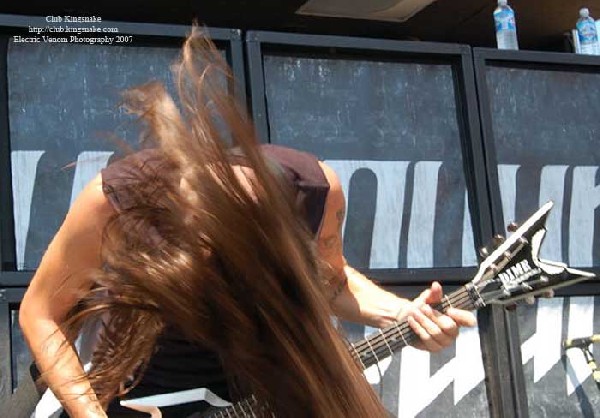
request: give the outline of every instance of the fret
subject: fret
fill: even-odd
[[[246,404],[251,415],[251,417],[256,418],[256,416],[253,411],[253,406],[248,398],[247,397],[244,401],[245,405]]]
[[[373,356],[375,359],[378,364],[379,362],[379,360],[376,353],[371,344],[369,340],[369,338],[365,339],[365,340],[369,347]]]
[[[396,323],[396,328],[398,329],[400,337],[401,337],[403,341],[405,346],[409,346],[409,344],[404,335],[404,332],[401,330],[400,325],[399,323]]]
[[[483,298],[474,284],[470,283],[465,286],[465,290],[468,294],[472,305],[472,309],[478,309],[482,308],[486,306],[486,304]]]
[[[379,332],[388,350],[390,356],[391,355],[394,353],[394,352],[390,346],[385,335],[381,329],[379,329]]]
[[[453,308],[452,302],[450,300],[447,294],[443,296],[445,297],[444,298],[449,307]],[[448,308],[444,309],[444,312],[446,309]]]
[[[211,418],[225,418],[226,416],[226,409],[227,409],[231,408],[229,407],[225,408],[221,408],[212,413],[207,417]]]
[[[349,344],[351,353],[359,363],[363,369],[375,364],[393,353],[409,344],[416,336],[406,320],[402,322],[397,322],[383,329],[379,329],[378,333],[354,344]],[[436,310],[443,313],[449,308],[472,310],[485,306],[477,289],[472,283],[449,295],[445,295],[440,303],[431,306]],[[222,408],[218,413],[209,415],[213,418],[251,417],[257,418],[255,411],[261,411],[260,416],[264,414],[275,418],[274,414],[266,406],[258,405],[256,398],[253,396],[226,408]],[[236,410],[236,406],[240,409],[241,415]]]
[[[409,346],[411,341],[416,337],[407,322],[403,321],[402,323],[396,323],[382,330],[377,334],[351,345],[351,350],[353,354],[360,362],[363,368],[369,367],[389,355],[405,346]],[[473,291],[466,287],[464,287],[459,290],[449,295],[445,295],[441,303],[431,307],[441,312],[446,311],[450,307],[473,310],[476,299],[473,295]]]
[[[240,411],[241,415],[238,414],[238,416],[242,417],[246,417],[246,410],[243,402],[238,402],[237,405],[239,405],[240,409]],[[233,404],[233,410],[235,413],[235,405],[237,404]]]
[[[445,295],[442,303],[432,306],[435,309],[441,312],[444,312],[450,307],[469,310],[478,309],[476,302],[480,297],[477,291],[474,287],[471,289],[463,286],[460,290],[449,295]]]
[[[351,345],[351,347],[355,354],[357,359],[360,363],[362,365],[363,369],[366,369],[366,367],[361,358],[361,355],[357,350],[354,345]]]
[[[486,305],[476,286],[470,284],[462,288],[463,295],[466,300],[463,305],[458,307],[470,311],[480,309]],[[476,295],[476,297],[473,296]]]
[[[227,407],[227,411],[232,411],[234,417],[243,417],[245,416],[243,403],[238,402],[233,404],[232,403],[231,407]],[[238,410],[237,410],[239,407],[239,413]]]
[[[381,329],[378,330],[379,334],[378,335],[374,335],[365,340],[365,342],[370,348],[372,355],[376,362],[380,362],[384,358],[388,357],[394,353],[394,351],[388,342],[388,339]],[[378,355],[378,351],[380,354],[383,350],[383,355]]]

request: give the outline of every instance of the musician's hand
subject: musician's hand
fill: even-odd
[[[476,322],[475,316],[470,312],[454,308],[450,308],[443,314],[431,308],[431,305],[441,302],[443,295],[442,287],[438,282],[434,282],[431,287],[422,292],[418,297],[411,302],[405,305],[397,317],[398,320],[407,319],[409,325],[421,340],[414,347],[433,352],[437,352],[451,345],[458,335],[460,326],[474,326]]]

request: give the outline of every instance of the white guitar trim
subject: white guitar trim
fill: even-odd
[[[221,398],[209,389],[205,388],[197,388],[170,393],[160,394],[120,401],[120,405],[135,409],[135,407],[166,407],[201,401],[204,401],[215,407],[224,407],[232,405],[232,403]]]

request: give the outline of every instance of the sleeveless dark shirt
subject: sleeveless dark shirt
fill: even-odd
[[[173,329],[168,329],[157,343],[157,351],[151,360],[139,385],[128,395],[129,399],[153,394],[174,392],[194,388],[208,388],[221,397],[229,399],[227,383],[218,356],[213,352],[191,344],[181,337]],[[316,237],[323,217],[325,202],[329,188],[329,184],[315,156],[280,146],[261,144],[261,151],[270,163],[275,165],[279,174],[284,176],[292,187],[296,197],[296,203],[309,229]],[[152,173],[168,169],[158,150],[148,149],[133,154],[111,164],[102,170],[103,191],[117,212],[129,208],[133,203],[123,186],[141,182]],[[198,410],[199,404],[172,408],[168,408],[163,412],[164,416],[183,416]]]

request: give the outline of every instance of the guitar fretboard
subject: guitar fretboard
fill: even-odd
[[[392,355],[395,352],[404,347],[409,345],[418,338],[412,329],[409,325],[407,320],[403,320],[380,330],[372,335],[362,340],[351,345],[350,349],[355,358],[360,364],[365,369]],[[481,300],[477,295],[473,295],[475,288],[471,285],[467,285],[452,293],[444,297],[441,303],[432,306],[432,308],[442,313],[451,307],[459,309],[472,310],[480,308],[477,302]]]
[[[402,348],[409,345],[418,338],[406,320],[403,320],[380,330],[367,338],[350,345],[350,351],[361,366],[365,369],[390,356]],[[476,289],[471,283],[444,297],[440,303],[431,307],[436,310],[443,313],[451,307],[459,309],[472,310],[481,308],[483,302]],[[254,398],[244,400],[222,409],[208,415],[206,418],[257,417],[256,411],[259,406]]]

